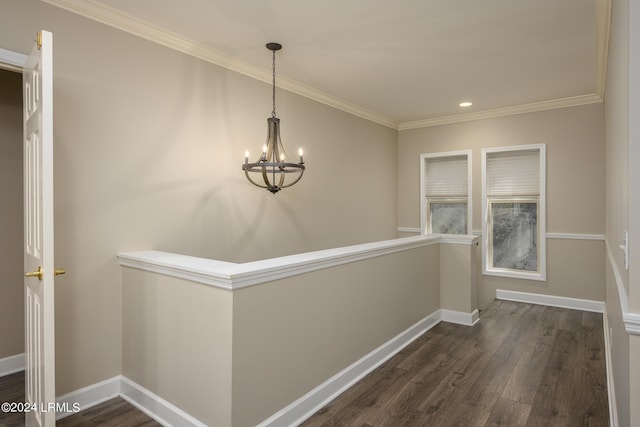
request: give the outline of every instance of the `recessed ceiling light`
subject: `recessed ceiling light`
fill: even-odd
[[[462,102],[458,105],[461,107],[463,107],[463,108],[472,106],[472,102],[468,102],[468,101],[466,102]]]

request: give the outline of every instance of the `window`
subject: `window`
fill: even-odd
[[[545,229],[545,144],[492,149],[484,149],[482,153],[483,175],[483,211],[485,215],[483,226],[483,274],[541,280],[546,280]]]
[[[470,151],[450,152],[426,154],[421,155],[421,229],[423,233],[464,234],[471,234],[471,184],[470,179],[471,155]]]

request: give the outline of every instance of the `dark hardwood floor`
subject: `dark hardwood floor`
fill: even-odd
[[[57,421],[56,426],[78,427],[83,426],[111,426],[134,427],[144,427],[161,426],[157,422],[124,400],[118,397]],[[20,372],[0,378],[0,402],[24,402],[24,372]],[[0,411],[0,427],[20,427],[25,425],[23,413],[5,413]]]
[[[422,336],[345,392],[301,425],[308,427],[327,426],[556,426],[609,426],[602,314],[503,301],[495,301],[481,316],[480,322],[472,327],[441,323]],[[160,425],[119,397],[58,421],[58,426],[155,426]],[[24,401],[24,375],[19,373],[0,378],[0,401]],[[0,426],[23,426],[22,414],[0,414]]]
[[[24,384],[24,372],[20,372],[5,376],[0,377],[0,403],[9,402],[24,402],[25,397]],[[24,425],[24,414],[20,413],[8,412],[0,411],[0,427],[16,427]]]
[[[536,426],[609,426],[608,404],[602,314],[496,300],[481,316],[480,322],[473,327],[441,323],[415,341],[311,417],[302,426]]]
[[[56,426],[77,427],[87,426],[132,427],[149,427],[162,426],[160,424],[127,402],[121,398],[117,397],[95,406],[57,421]]]

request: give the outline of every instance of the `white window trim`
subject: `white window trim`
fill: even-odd
[[[467,160],[467,196],[468,200],[467,213],[467,234],[471,234],[473,229],[472,226],[472,180],[472,150],[461,150],[457,151],[444,152],[420,154],[420,210],[421,234],[426,234],[427,230],[427,226],[426,221],[427,215],[426,208],[427,210],[425,180],[425,160],[429,158],[466,156]]]
[[[482,211],[483,215],[482,228],[482,274],[486,275],[543,281],[547,281],[546,268],[546,144],[533,144],[525,145],[504,147],[486,148],[482,149],[481,153],[482,191]],[[490,234],[488,229],[489,213],[488,209],[486,165],[487,165],[487,155],[491,153],[514,151],[521,151],[525,150],[539,150],[539,174],[540,184],[538,218],[539,236],[539,272],[512,271],[493,269],[489,268],[489,242]]]

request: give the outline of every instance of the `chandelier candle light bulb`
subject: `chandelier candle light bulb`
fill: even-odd
[[[265,46],[272,51],[273,65],[273,77],[272,92],[273,108],[271,117],[267,118],[268,126],[267,144],[263,145],[261,156],[259,160],[253,163],[249,163],[249,152],[245,151],[245,161],[242,168],[248,180],[253,184],[261,188],[264,188],[274,194],[285,188],[292,186],[300,180],[304,172],[305,168],[303,158],[303,152],[301,147],[298,152],[299,156],[299,163],[288,163],[287,156],[280,135],[280,119],[276,116],[275,91],[276,87],[275,82],[275,52],[283,47],[277,43],[269,43]]]

